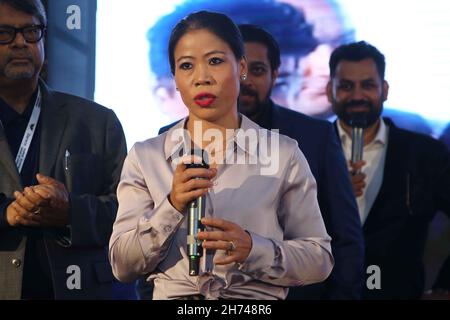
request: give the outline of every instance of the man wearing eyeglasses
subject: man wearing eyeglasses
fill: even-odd
[[[81,98],[53,91],[39,78],[44,59],[44,40],[46,21],[45,10],[40,0],[0,0],[0,299],[114,299],[113,286],[118,287],[113,278],[107,255],[107,247],[116,213],[117,203],[115,192],[126,153],[125,138],[119,121],[112,111]]]

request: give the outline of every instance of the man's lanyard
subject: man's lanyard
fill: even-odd
[[[34,106],[32,114],[29,121],[24,135],[18,152],[16,158],[15,162],[19,173],[21,173],[22,169],[24,163],[36,129],[39,120],[39,116],[41,111],[41,92],[38,86],[38,92],[36,100]]]

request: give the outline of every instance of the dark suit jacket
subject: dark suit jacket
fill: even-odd
[[[450,148],[450,124],[448,124],[442,133],[440,139],[441,140]]]
[[[381,290],[370,290],[365,287],[364,298],[369,299],[417,299],[421,297],[424,289],[424,272],[423,259],[424,249],[429,223],[439,209],[450,215],[450,154],[444,144],[428,136],[397,128],[390,119],[384,118],[389,129],[387,150],[382,185],[363,227],[366,247],[366,266],[375,265],[380,266],[381,276]]]
[[[107,254],[108,244],[117,210],[116,188],[119,180],[123,161],[126,155],[126,143],[121,125],[113,112],[92,102],[74,96],[52,91],[41,81],[42,100],[39,168],[39,172],[64,183],[70,192],[70,229],[60,228],[45,229],[45,244],[48,255],[55,295],[55,299],[109,299],[114,297],[112,289],[113,277]],[[16,228],[5,226],[0,229],[0,299],[20,299],[21,295],[23,263],[18,266],[11,263],[13,259],[23,261],[26,243],[26,237]],[[0,197],[0,201],[7,201],[12,198],[14,190],[24,190],[3,131],[0,127],[0,192],[7,196]],[[66,283],[70,274],[66,272],[71,265],[79,265],[81,273],[81,290],[69,290]],[[64,171],[64,156],[67,149],[70,153],[69,172]],[[63,243],[61,239],[68,239],[69,243]]]
[[[326,121],[318,120],[288,109],[272,104],[272,123],[269,129],[278,129],[281,134],[286,135],[298,141],[299,147],[307,159],[318,186],[318,200],[327,231],[333,239],[331,243],[335,264],[331,275],[325,284],[291,288],[288,299],[318,299],[322,298],[335,299],[355,299],[360,298],[361,294],[364,272],[363,274],[364,247],[360,221],[356,204],[348,174],[347,168],[340,144],[334,131],[332,124]],[[159,133],[166,132],[173,124],[161,129]]]

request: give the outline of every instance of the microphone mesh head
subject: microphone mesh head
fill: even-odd
[[[202,163],[197,163],[186,164],[186,167],[189,168],[204,168],[209,169],[209,163],[208,154],[205,150],[201,149],[192,149],[191,154],[197,158],[201,158],[202,159]]]
[[[351,127],[362,128],[366,128],[367,126],[367,112],[356,112],[351,114],[350,125]]]

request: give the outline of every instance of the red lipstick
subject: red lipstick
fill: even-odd
[[[194,99],[195,103],[201,107],[209,107],[215,101],[217,97],[215,95],[208,93],[201,93],[194,97]]]

